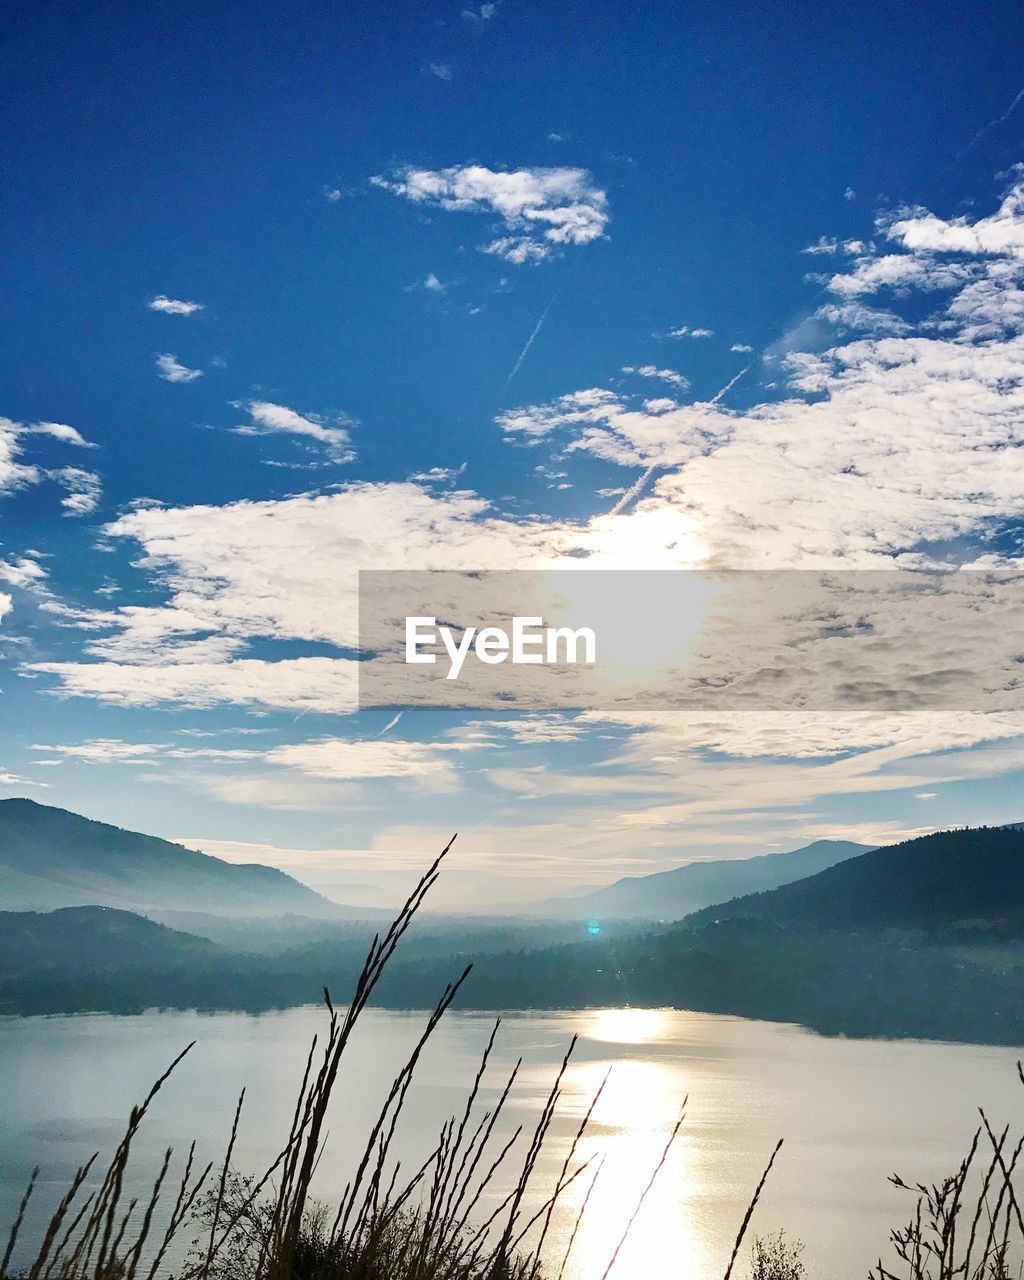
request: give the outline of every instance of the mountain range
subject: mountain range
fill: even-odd
[[[669,1007],[794,1022],[828,1033],[864,1036],[909,1036],[1024,1044],[1024,831],[1018,826],[945,831],[885,848],[823,847],[743,861],[734,884],[784,868],[846,856],[804,878],[702,908],[672,923],[603,919],[598,923],[418,918],[374,996],[375,1002],[406,1009],[432,1006],[447,982],[470,962],[474,968],[456,1003],[475,1008]],[[325,985],[336,995],[350,988],[377,924],[316,916],[317,894],[278,872],[231,865],[182,848],[23,801],[0,803],[0,896],[8,889],[3,867],[18,871],[17,893],[49,876],[54,894],[118,893],[121,898],[191,900],[187,879],[197,872],[204,906],[129,911],[102,905],[0,912],[0,1012],[11,1014],[108,1010],[128,1013],[155,1007],[263,1010],[316,1001]],[[632,893],[647,880],[685,885],[687,869],[626,883]],[[285,903],[301,912],[269,917]]]
[[[769,854],[743,859],[698,861],[675,869],[643,876],[629,877],[572,898],[551,898],[532,905],[532,914],[564,919],[600,919],[609,918],[661,920],[676,920],[702,908],[743,895],[767,891],[814,874],[869,851],[873,846],[852,842],[822,839],[790,852]]]

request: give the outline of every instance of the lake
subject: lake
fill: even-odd
[[[1017,1123],[1024,1101],[1013,1049],[926,1043],[825,1039],[796,1027],[686,1012],[615,1009],[588,1012],[514,1014],[503,1019],[484,1100],[492,1102],[517,1057],[525,1060],[507,1120],[532,1128],[571,1035],[580,1036],[550,1147],[538,1170],[536,1204],[558,1174],[568,1141],[608,1068],[612,1070],[580,1155],[605,1158],[566,1276],[568,1280],[598,1280],[688,1094],[687,1120],[613,1273],[614,1280],[645,1280],[662,1273],[699,1279],[721,1276],[747,1202],[777,1138],[786,1139],[751,1228],[764,1234],[782,1229],[806,1242],[805,1260],[811,1280],[860,1280],[887,1249],[888,1230],[909,1217],[913,1200],[885,1181],[894,1170],[913,1181],[931,1180],[953,1171],[970,1142],[980,1104],[998,1126]],[[168,1143],[181,1153],[194,1136],[207,1159],[223,1151],[238,1090],[248,1086],[236,1162],[245,1171],[261,1172],[273,1159],[286,1132],[310,1037],[325,1025],[323,1010],[304,1008],[264,1015],[169,1013],[0,1020],[0,1194],[4,1234],[33,1164],[41,1165],[38,1205],[52,1208],[73,1168],[98,1147],[108,1153],[121,1135],[129,1107],[189,1040],[198,1041],[155,1103],[139,1138],[136,1177],[150,1177]],[[325,1200],[342,1187],[373,1113],[422,1026],[425,1015],[371,1010],[363,1016],[342,1077],[316,1188]],[[401,1151],[404,1168],[430,1152],[443,1119],[460,1111],[494,1019],[485,1014],[447,1014],[421,1062],[406,1111]],[[557,1272],[581,1178],[550,1235]]]

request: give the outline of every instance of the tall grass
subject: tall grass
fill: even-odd
[[[135,1198],[126,1191],[132,1146],[151,1104],[192,1046],[188,1045],[130,1114],[126,1130],[103,1174],[97,1172],[98,1154],[78,1169],[37,1242],[21,1250],[33,1260],[13,1265],[40,1170],[33,1171],[0,1262],[0,1280],[310,1280],[563,1280],[600,1169],[577,1156],[603,1084],[576,1129],[553,1184],[537,1200],[536,1175],[561,1098],[575,1040],[570,1045],[532,1128],[519,1127],[507,1138],[501,1121],[522,1062],[504,1078],[494,1106],[483,1108],[481,1095],[500,1021],[496,1022],[461,1111],[446,1121],[430,1154],[417,1168],[404,1169],[392,1152],[417,1064],[470,970],[445,988],[361,1143],[352,1153],[354,1172],[336,1204],[324,1205],[312,1197],[313,1178],[324,1151],[328,1110],[354,1030],[389,961],[436,879],[450,842],[416,887],[386,933],[374,939],[348,1006],[338,1009],[325,989],[326,1032],[312,1039],[285,1142],[270,1166],[257,1176],[242,1176],[233,1165],[245,1094],[238,1099],[222,1161],[198,1165],[194,1141],[172,1179],[172,1149],[166,1151],[148,1194]],[[984,1118],[969,1155],[956,1175],[935,1187],[918,1187],[916,1216],[892,1238],[903,1269],[895,1272],[879,1263],[873,1280],[1008,1280],[1011,1247],[1024,1241],[1024,1225],[1012,1181],[1024,1139],[1010,1151]],[[750,1267],[755,1280],[798,1280],[803,1274],[799,1248],[778,1237],[755,1241]],[[578,1182],[587,1187],[566,1247],[556,1252],[550,1245],[553,1214],[568,1189]],[[606,1280],[684,1122],[681,1113],[631,1210],[624,1232],[598,1280]],[[730,1280],[781,1141],[773,1151],[740,1225],[724,1278]],[[966,1192],[983,1135],[991,1147],[975,1208],[965,1216]]]
[[[896,1173],[889,1181],[915,1196],[915,1209],[907,1226],[892,1231],[891,1242],[898,1261],[885,1266],[880,1260],[871,1274],[871,1280],[1007,1280],[1024,1275],[1024,1223],[1014,1178],[1024,1147],[1024,1136],[1011,1142],[1008,1125],[997,1135],[983,1110],[979,1111],[981,1122],[975,1132],[968,1152],[955,1172],[935,1184],[909,1184]],[[1024,1084],[1024,1068],[1017,1062],[1018,1076]]]

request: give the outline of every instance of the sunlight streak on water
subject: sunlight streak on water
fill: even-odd
[[[600,1276],[619,1243],[644,1190],[660,1160],[683,1101],[676,1073],[660,1063],[637,1060],[615,1061],[593,1113],[592,1134],[581,1142],[580,1156],[601,1165],[573,1251],[573,1271],[581,1277]],[[622,1248],[615,1270],[620,1280],[646,1280],[660,1270],[668,1257],[679,1275],[702,1275],[705,1261],[693,1225],[693,1166],[684,1141],[677,1140],[643,1205]],[[606,1072],[606,1063],[588,1063],[579,1070],[577,1082],[585,1098],[596,1093]],[[574,1198],[580,1205],[586,1189]]]

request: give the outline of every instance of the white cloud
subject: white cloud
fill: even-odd
[[[451,759],[452,753],[464,750],[460,743],[432,744],[376,737],[368,740],[352,740],[325,738],[279,747],[268,752],[266,758],[269,763],[287,767],[317,778],[347,782],[387,779],[429,781],[432,790],[455,790],[459,780]]]
[[[37,422],[23,428],[26,434],[35,434],[48,436],[60,441],[84,448],[97,448],[95,444],[87,440],[73,427],[66,424],[53,422]]]
[[[753,349],[751,345],[736,343],[730,347],[730,351],[736,353],[750,353]]]
[[[288,407],[270,402],[253,400],[244,406],[249,414],[250,422],[235,429],[241,434],[282,434],[308,437],[331,447],[337,461],[349,461],[355,456],[348,448],[350,441],[349,427],[353,425],[351,419],[344,415],[339,415],[332,419],[326,419],[318,415],[300,413]]]
[[[817,242],[805,247],[801,252],[806,255],[832,255],[838,252],[839,246],[839,242],[833,237],[820,236]]]
[[[507,742],[529,745],[544,745],[554,743],[575,741],[584,736],[588,727],[585,720],[572,718],[562,713],[534,713],[522,712],[507,720],[487,719],[470,720],[449,731],[448,737],[469,745],[503,745]]]
[[[553,562],[570,526],[520,524],[494,515],[483,500],[464,491],[432,492],[417,484],[350,484],[336,492],[257,503],[245,501],[222,507],[165,508],[143,507],[106,526],[108,536],[133,538],[144,546],[144,565],[164,579],[171,596],[164,607],[131,607],[90,615],[83,623],[92,630],[103,624],[112,634],[89,644],[86,653],[100,661],[33,664],[25,670],[58,678],[62,693],[126,705],[153,705],[165,701],[205,707],[221,702],[344,712],[355,708],[357,663],[341,658],[307,658],[276,661],[239,657],[246,643],[257,638],[319,641],[346,648],[358,647],[358,568],[519,567]]]
[[[102,490],[100,478],[96,473],[78,467],[65,467],[48,472],[50,477],[65,487],[67,494],[60,502],[68,516],[80,516],[92,513],[99,504]]]
[[[39,481],[40,473],[37,467],[18,461],[22,450],[22,438],[29,430],[25,425],[0,416],[0,494],[9,493]]]
[[[0,769],[0,786],[9,787],[43,787],[49,784],[36,782],[24,777],[1,768]]]
[[[496,423],[505,433],[535,441],[569,429],[572,437],[566,447],[569,452],[587,452],[624,466],[647,465],[656,458],[662,466],[676,466],[707,451],[717,441],[726,438],[731,426],[732,415],[712,404],[698,403],[681,406],[670,400],[648,401],[635,409],[627,398],[597,387],[564,396],[547,405],[517,408],[499,416]]]
[[[203,376],[201,370],[191,369],[179,362],[175,356],[169,353],[163,353],[156,356],[156,363],[158,374],[162,379],[174,383],[190,383]]]
[[[29,586],[41,580],[46,576],[45,572],[35,560],[25,557],[15,562],[0,560],[0,581],[12,586],[21,588]]]
[[[889,254],[878,257],[870,255],[859,258],[850,273],[835,274],[829,282],[829,288],[841,297],[851,298],[873,293],[884,287],[905,295],[911,289],[943,290],[966,282],[972,275],[972,268],[957,263],[945,262],[929,256],[917,257],[910,254]]]
[[[689,380],[683,375],[673,370],[658,367],[652,364],[648,364],[639,367],[629,366],[624,366],[622,372],[648,378],[660,380],[674,386],[681,391],[687,391],[690,386]]]
[[[432,62],[425,65],[423,69],[426,74],[432,75],[444,81],[451,81],[454,73],[452,65],[445,63],[436,63]]]
[[[172,602],[146,626],[196,630],[202,627],[243,637],[260,636],[320,640],[348,647],[358,643],[355,606],[358,568],[435,568],[495,566],[516,567],[559,542],[558,525],[531,527],[495,516],[483,499],[463,491],[434,493],[409,482],[389,484],[353,483],[332,493],[261,502],[242,501],[222,507],[149,508],[126,514],[106,528],[109,535],[140,541],[146,553],[146,565],[162,574],[173,591]]]
[[[467,463],[463,462],[459,467],[432,467],[426,471],[413,474],[409,478],[410,482],[426,485],[435,484],[454,484],[465,471]]]
[[[498,216],[509,233],[485,245],[483,250],[518,264],[545,259],[562,245],[584,245],[602,237],[608,220],[606,193],[595,186],[589,172],[575,168],[537,168],[498,172],[477,164],[434,170],[406,167],[390,177],[376,176],[371,180],[375,185],[419,204],[434,205],[452,211],[487,213]]]
[[[160,294],[155,297],[147,304],[149,309],[158,312],[171,315],[188,316],[204,309],[204,304],[193,301],[188,301],[176,299]]]
[[[35,437],[44,437],[80,448],[95,448],[74,428],[66,424],[53,422],[22,423],[0,416],[0,496],[8,495],[50,479],[64,486],[68,492],[61,504],[68,514],[85,514],[94,508],[99,496],[99,479],[94,473],[74,467],[48,469],[24,460],[24,451]],[[31,556],[24,556],[13,562],[0,559],[0,581],[19,588],[30,587],[45,577],[44,571]],[[13,599],[4,593],[0,606],[0,616],[10,611]]]
[[[950,713],[879,721],[878,717],[841,717],[795,713],[788,716],[752,717],[744,711],[722,720],[655,713],[615,717],[594,713],[580,718],[597,724],[617,719],[631,727],[627,739],[606,757],[584,771],[557,771],[549,762],[541,768],[497,768],[487,771],[490,782],[522,799],[549,805],[549,811],[572,815],[574,802],[585,806],[581,823],[568,816],[578,856],[621,858],[624,831],[632,854],[660,860],[667,842],[678,862],[678,850],[764,839],[773,826],[792,844],[823,836],[821,814],[812,807],[834,797],[908,791],[950,781],[1001,776],[1024,767],[1024,739],[1010,737],[1020,726],[992,725],[985,716],[969,717],[969,725]],[[879,840],[904,838],[908,833],[883,822],[875,828]],[[868,838],[868,826],[830,833],[835,838]],[[791,758],[792,730],[804,758]],[[852,725],[852,731],[837,751],[836,736]],[[821,732],[818,744],[803,735],[805,728]]]
[[[243,773],[228,774],[204,771],[192,779],[195,785],[221,802],[249,808],[301,813],[322,812],[341,814],[346,812],[363,798],[358,784],[328,781],[283,773],[267,773],[256,770],[248,770]]]
[[[859,301],[847,301],[839,304],[827,304],[819,309],[816,315],[828,321],[832,324],[864,333],[901,335],[912,332],[912,326],[891,311],[871,307]]]
[[[702,327],[693,327],[686,325],[682,325],[670,330],[668,336],[676,338],[681,338],[685,337],[693,339],[698,339],[713,337],[713,330]]]
[[[31,749],[64,760],[74,760],[91,764],[115,764],[156,765],[166,759],[226,762],[247,762],[261,757],[262,753],[243,749],[195,748],[177,746],[166,743],[130,743],[119,739],[99,738],[73,744],[33,744]]]
[[[93,765],[118,765],[157,769],[173,762],[185,769],[176,776],[193,779],[192,765],[203,765],[203,777],[210,790],[231,802],[290,808],[300,795],[333,802],[340,796],[336,787],[322,788],[321,783],[358,784],[381,780],[396,781],[421,790],[427,783],[433,793],[456,791],[460,781],[452,760],[468,748],[461,742],[426,744],[393,739],[349,740],[322,738],[266,749],[229,749],[100,738],[76,743],[34,744],[32,750],[47,755],[36,764],[58,765],[68,760]],[[208,773],[210,765],[243,765],[246,773]],[[250,787],[254,780],[268,787],[266,798]],[[343,794],[351,798],[355,793],[350,786]]]
[[[241,658],[233,661],[136,664],[113,661],[31,663],[25,667],[26,672],[57,677],[60,683],[57,691],[63,696],[84,697],[118,706],[139,707],[172,704],[201,708],[223,704],[342,714],[355,710],[357,695],[357,663],[342,659],[308,657],[273,661]]]
[[[487,254],[500,257],[515,265],[523,265],[529,262],[540,262],[551,256],[551,250],[547,244],[526,236],[518,237],[501,237],[481,247],[481,251]]]
[[[993,255],[1003,257],[1024,258],[1024,183],[1016,182],[993,214],[973,221],[965,216],[945,220],[921,208],[904,211],[903,216],[887,221],[883,226],[889,238],[916,254],[927,253],[959,253],[971,255]]]

